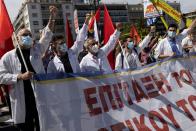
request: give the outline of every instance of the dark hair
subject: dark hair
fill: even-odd
[[[151,51],[149,47],[146,47],[142,50],[146,53],[150,53],[150,51]]]
[[[64,36],[62,35],[56,35],[55,38],[55,40],[64,39]]]
[[[173,23],[169,25],[168,28],[168,30],[171,26],[172,27],[176,29],[179,27],[175,24]]]

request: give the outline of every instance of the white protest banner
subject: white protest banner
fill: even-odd
[[[143,1],[144,11],[144,18],[150,18],[159,17],[161,13],[161,16],[163,14],[162,10],[159,10],[159,14],[158,12],[151,1],[149,0],[145,0]]]
[[[37,105],[40,121],[41,131],[127,131],[131,130],[140,131],[174,131],[178,130],[183,131],[196,131],[196,59],[196,55],[183,58],[174,58],[145,67],[137,70],[111,74],[87,77],[72,77],[64,79],[34,81],[36,86],[35,91]]]

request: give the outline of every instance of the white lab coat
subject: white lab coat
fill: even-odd
[[[192,46],[194,47],[190,49],[189,52],[189,53],[196,52],[196,45],[194,45],[192,40],[191,40],[189,36],[187,36],[187,37],[183,39],[181,44],[183,49],[184,46]]]
[[[138,64],[136,61],[136,59],[139,59],[137,58],[136,57],[132,52],[131,54],[127,53],[122,54],[123,53],[119,53],[116,58],[115,65],[115,70],[119,70],[118,71],[125,69],[137,68],[137,64]],[[125,56],[123,55],[125,54]]]
[[[130,69],[134,68],[141,67],[141,64],[139,60],[138,55],[144,48],[148,46],[148,44],[150,41],[152,37],[153,36],[148,35],[141,41],[143,42],[139,43],[137,50],[137,54],[133,49],[131,54],[126,53],[125,56],[124,58],[123,56],[123,61],[122,63],[122,58],[121,53],[118,54],[116,58],[115,69],[116,70],[121,71],[119,70],[126,69]],[[122,65],[123,63],[123,67]]]
[[[21,64],[16,53],[16,49],[14,49],[4,54],[4,55],[0,61],[0,83],[2,84],[11,85],[12,88],[10,90],[10,97],[12,113],[12,118],[15,124],[24,123],[25,121],[25,111],[26,113],[25,106],[24,87],[22,79],[21,81],[17,80],[17,76],[21,73]],[[47,26],[43,31],[42,33],[42,37],[39,42],[32,47],[30,51],[30,60],[33,67],[36,73],[45,73],[45,72],[41,57],[42,57],[43,53],[47,50],[48,46],[53,34]]]
[[[90,52],[84,57],[83,58],[81,62],[80,63],[80,67],[82,72],[88,72],[103,71],[104,73],[108,73],[112,72],[112,69],[111,68],[108,60],[107,57],[111,51],[115,48],[116,43],[120,35],[120,32],[116,30],[115,31],[115,32],[111,35],[109,40],[108,40],[107,44],[106,44],[101,48],[99,50],[97,57],[93,56]]]
[[[81,51],[82,51],[86,36],[87,36],[88,26],[85,24],[84,24],[77,37],[75,43],[74,41],[74,45],[68,50],[68,55],[70,63],[74,73],[79,72],[80,72],[80,69],[78,60],[78,56]],[[59,60],[58,56],[55,56],[49,63],[47,69],[47,73],[52,73],[65,72],[64,66],[60,59]]]
[[[173,54],[173,52],[169,42],[169,38],[167,37],[163,39],[158,43],[158,45],[155,49],[155,57],[157,60],[159,56],[162,55],[166,55],[171,56],[169,55]],[[177,35],[175,39],[176,39],[176,45],[177,47],[181,54],[182,52],[182,47],[181,43],[183,39],[187,36],[188,29],[185,29],[181,34]]]

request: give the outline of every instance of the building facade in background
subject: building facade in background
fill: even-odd
[[[131,5],[127,5],[128,12],[129,18],[130,25],[131,24],[133,24],[137,22],[142,19],[144,19],[144,11],[143,4],[135,4]]]
[[[48,9],[50,5],[55,5],[58,9],[58,15],[56,19],[55,30],[55,34],[60,34],[65,35],[65,28],[66,16],[67,16],[69,20],[71,25],[70,26],[72,29],[72,33],[75,38],[76,35],[74,29],[74,24],[73,17],[74,9],[77,9],[79,27],[81,27],[85,21],[85,17],[87,13],[91,13],[91,11],[95,11],[95,6],[90,4],[85,4],[78,0],[78,2],[75,1],[73,2],[66,0],[26,0],[23,4],[15,20],[14,21],[14,25],[16,32],[23,27],[25,27],[31,30],[32,34],[34,34],[34,38],[38,39],[40,34],[39,35],[39,31],[45,27],[48,21],[49,17],[49,11]],[[111,16],[113,23],[118,22],[127,23],[128,21],[128,13],[127,6],[123,4],[119,4],[115,5],[111,4],[112,5],[106,5]],[[101,9],[101,19],[99,24],[98,25],[99,29],[102,30],[103,28],[103,5],[100,5]]]
[[[95,5],[94,0],[87,0],[89,1],[83,0],[25,0],[16,18],[13,23],[16,31],[16,34],[20,28],[25,27],[31,30],[31,31],[34,35],[34,38],[38,39],[40,34],[39,31],[45,27],[47,23],[49,18],[49,14],[50,14],[48,9],[50,5],[54,5],[59,9],[58,14],[56,20],[55,30],[55,34],[60,34],[65,35],[65,26],[66,18],[67,16],[69,20],[71,25],[69,26],[72,28],[72,32],[74,39],[76,35],[74,28],[74,14],[73,14],[75,9],[77,9],[79,26],[80,28],[83,24],[85,19],[86,14],[96,10],[98,5],[98,1]],[[117,22],[128,23],[132,24],[135,23],[139,22],[144,24],[142,26],[146,27],[146,21],[144,18],[143,4],[135,4],[131,5],[127,4],[108,4],[105,6],[107,6],[109,13],[112,19],[113,23]],[[99,24],[98,22],[98,26],[101,35],[101,33],[103,29],[103,4],[99,2],[99,5],[101,9],[101,18]],[[181,12],[180,5],[180,3],[174,2],[169,2],[170,5],[180,12]],[[175,22],[171,17],[164,13],[164,17],[168,24]],[[158,22],[157,26],[158,25],[163,26],[161,22]]]
[[[192,12],[190,12],[185,14],[185,17],[193,20],[196,19],[196,10]]]
[[[16,34],[21,28],[25,27],[32,31],[33,36],[35,39],[39,39],[40,31],[42,29],[47,25],[50,14],[49,11],[49,6],[51,5],[55,5],[58,9],[58,14],[56,18],[55,25],[55,31],[54,29],[55,34],[65,34],[65,27],[66,15],[70,21],[71,27],[73,23],[73,5],[70,0],[26,0],[23,4],[16,18],[13,23],[16,31]]]
[[[124,23],[128,23],[128,13],[126,5],[122,4],[108,4],[106,5],[109,13],[112,19],[113,23],[120,22]],[[74,5],[74,8],[77,9],[78,14],[78,18],[79,26],[81,27],[85,18],[85,16],[86,14],[91,12],[92,11],[96,12],[95,11],[98,7],[95,8],[95,7],[89,4],[78,4]],[[100,21],[99,25],[102,26],[103,24],[104,11],[104,6],[102,4],[98,6],[101,8]]]

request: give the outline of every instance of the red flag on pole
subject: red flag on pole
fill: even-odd
[[[95,16],[91,18],[90,22],[88,26],[89,31],[92,32],[93,32],[93,27],[96,19],[96,22],[99,22],[100,18],[100,6],[96,12]]]
[[[66,43],[69,49],[70,48],[71,48],[74,42],[73,43],[73,39],[70,26],[68,18],[66,16]]]
[[[3,0],[0,0],[0,58],[8,51],[12,50],[14,48],[12,40],[12,34],[14,31],[13,27],[10,20],[6,7]]]
[[[132,24],[130,32],[130,36],[133,40],[134,43],[138,44],[141,40],[141,38],[137,31],[136,27],[133,25]]]
[[[115,31],[111,18],[109,14],[106,6],[104,4],[104,43],[105,45],[108,41],[110,37],[114,32]],[[115,63],[114,54],[113,50],[108,56],[108,58],[111,68],[114,69],[115,67]]]

